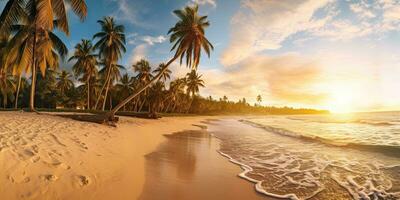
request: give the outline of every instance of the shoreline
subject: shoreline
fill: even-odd
[[[160,144],[156,150],[146,156],[146,182],[140,200],[174,199],[195,199],[193,200],[208,199],[274,199],[274,198],[256,191],[254,185],[249,182],[238,177],[238,174],[243,173],[241,167],[230,162],[223,156],[218,153],[219,147],[221,141],[207,130],[208,123],[202,122],[202,125],[197,124],[193,125],[203,128],[200,130],[189,130],[181,131],[166,135],[167,140]]]

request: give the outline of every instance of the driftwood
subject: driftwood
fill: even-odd
[[[76,114],[57,114],[57,116],[68,118],[79,121],[95,123],[107,125],[115,127],[117,122],[119,121],[119,117],[114,117],[114,120],[112,121],[105,115],[107,114],[80,114],[74,113]],[[159,114],[155,113],[145,113],[125,112],[117,112],[116,115],[121,116],[133,117],[149,119],[158,119],[162,117]]]
[[[114,126],[115,126],[119,119],[118,117],[114,117],[114,119],[115,120],[111,121],[105,116],[107,115],[98,114],[58,114],[57,116],[73,119],[79,121],[89,122],[107,125]]]
[[[132,112],[128,112],[120,111],[122,112],[117,112],[116,115],[121,116],[135,117],[139,118],[152,119],[157,119],[162,117],[158,114],[154,113],[142,113]]]

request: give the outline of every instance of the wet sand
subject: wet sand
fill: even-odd
[[[167,140],[158,146],[156,151],[146,155],[145,168],[145,182],[144,187],[139,199],[144,200],[172,199],[177,200],[184,199],[199,200],[236,199],[240,200],[247,199],[271,199],[256,192],[253,184],[236,176],[243,170],[240,167],[228,161],[228,159],[220,155],[217,151],[219,148],[219,141],[204,130],[192,130],[177,132],[170,135],[166,135]]]

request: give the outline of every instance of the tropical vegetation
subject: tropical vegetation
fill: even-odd
[[[114,121],[114,116],[117,111],[124,111],[148,113],[149,117],[157,118],[157,113],[183,113],[206,114],[250,113],[276,114],[315,113],[320,111],[301,109],[267,107],[261,106],[262,99],[260,94],[255,100],[259,103],[251,107],[244,98],[237,102],[229,101],[225,96],[216,101],[211,97],[204,98],[199,95],[200,90],[207,85],[197,70],[203,51],[209,57],[214,47],[206,37],[205,31],[210,24],[206,16],[198,15],[198,6],[188,6],[174,12],[178,19],[176,23],[168,32],[171,49],[173,56],[165,63],[152,63],[145,59],[141,59],[130,66],[123,66],[119,64],[126,50],[125,28],[112,17],[105,17],[98,21],[100,31],[95,34],[92,39],[83,39],[74,47],[72,55],[67,59],[68,49],[57,34],[62,33],[69,35],[69,28],[66,10],[66,5],[70,6],[73,12],[83,21],[87,13],[87,8],[84,0],[58,0],[48,1],[26,0],[8,0],[0,18],[0,102],[3,108],[29,108],[32,112],[39,108],[61,108],[84,109],[89,111],[102,110],[105,121]],[[184,77],[175,77],[169,67],[173,62],[178,62],[182,65],[186,65],[190,70]],[[69,71],[59,64],[65,59],[73,65]]]

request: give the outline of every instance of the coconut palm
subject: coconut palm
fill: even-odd
[[[260,105],[261,105],[262,99],[261,95],[258,95],[256,98],[256,99],[259,104]]]
[[[161,78],[159,79],[163,79],[164,83],[167,79],[170,79],[170,74],[172,73],[170,69],[165,69],[164,71],[165,65],[166,64],[162,63],[154,70],[153,69],[153,73],[158,74],[158,73],[162,73]]]
[[[191,7],[187,6],[181,10],[175,10],[174,13],[180,20],[167,32],[170,34],[170,42],[174,44],[170,51],[175,51],[173,58],[168,61],[165,65],[164,70],[160,71],[150,82],[145,85],[140,89],[121,102],[116,106],[110,112],[106,114],[106,120],[114,121],[114,116],[116,112],[120,109],[126,104],[145,90],[154,82],[158,80],[163,74],[165,70],[167,70],[171,63],[180,58],[181,65],[183,60],[186,56],[186,63],[187,67],[196,69],[199,64],[201,55],[201,48],[205,51],[208,56],[210,56],[210,51],[214,49],[212,45],[205,36],[205,32],[204,29],[208,27],[210,24],[207,19],[207,16],[198,16],[198,6],[196,5]]]
[[[6,108],[8,101],[8,99],[12,99],[15,88],[14,79],[12,75],[5,70],[5,68],[0,68],[0,93],[3,99],[3,107]]]
[[[18,23],[24,19],[26,19],[30,13],[26,13],[26,10],[35,10],[35,17],[36,15],[35,25],[38,29],[53,30],[53,27],[57,26],[61,31],[69,35],[69,26],[67,16],[67,4],[76,15],[83,21],[87,14],[87,8],[85,0],[56,0],[48,1],[26,0],[8,0],[0,16],[0,33],[5,34],[9,33],[11,30],[13,25]],[[53,20],[57,18],[57,24],[56,26]]]
[[[198,75],[196,71],[197,70],[193,70],[189,73],[187,73],[186,78],[186,83],[187,87],[186,90],[189,97],[192,96],[192,98],[190,102],[189,107],[187,111],[188,112],[192,104],[196,94],[199,92],[199,87],[204,87],[204,82],[201,78],[202,75]]]
[[[19,99],[21,91],[21,90],[23,91],[27,88],[29,84],[27,80],[25,79],[27,78],[24,78],[22,73],[21,73],[17,75],[18,78],[16,92],[15,97],[14,108],[17,109],[18,107]]]
[[[37,106],[40,107],[50,108],[55,107],[58,99],[59,92],[56,87],[58,74],[57,71],[54,70],[50,68],[47,68],[44,77],[42,73],[37,73],[37,81],[35,89],[36,89],[35,92],[37,100]]]
[[[64,0],[45,1],[25,0],[9,0],[0,17],[0,32],[4,34],[13,32],[14,36],[9,45],[12,49],[7,59],[7,63],[12,63],[19,69],[26,71],[31,71],[32,78],[30,104],[30,109],[34,111],[34,103],[37,69],[38,67],[44,76],[47,67],[57,67],[58,63],[58,57],[57,53],[62,57],[67,54],[67,49],[62,42],[52,31],[57,28],[68,35],[69,29],[67,17],[67,13]],[[74,12],[83,20],[87,13],[87,9],[84,0],[68,0],[68,2]]]
[[[136,77],[139,80],[144,83],[150,82],[153,76],[151,73],[151,67],[148,61],[143,59],[142,59],[136,63],[132,65],[133,71],[137,74]]]
[[[142,59],[133,65],[132,66],[133,70],[136,74],[136,79],[138,80],[137,84],[141,86],[145,85],[150,82],[153,77],[152,73],[151,72],[151,68],[150,64],[147,60],[143,59]],[[140,103],[139,108],[139,112],[141,111],[143,107],[146,102],[147,97],[149,90],[149,88],[148,88],[139,96],[138,101],[139,99],[138,103]],[[140,101],[141,99],[141,103]]]
[[[186,81],[185,78],[180,78],[170,82],[169,90],[168,91],[168,95],[165,101],[168,101],[168,104],[165,109],[165,112],[169,112],[167,111],[170,110],[171,106],[173,106],[171,110],[172,111],[174,111],[176,107],[179,103],[179,100],[180,94],[184,93],[184,89],[186,85]]]
[[[67,91],[74,87],[74,84],[72,80],[71,81],[72,75],[70,73],[65,70],[62,70],[59,74],[57,78],[56,88],[60,93],[61,97],[65,97],[65,95],[66,91]]]
[[[95,109],[102,95],[103,90],[105,89],[104,99],[103,104],[103,109],[104,111],[105,104],[107,97],[110,85],[110,74],[113,66],[117,66],[118,61],[126,50],[125,46],[126,40],[125,42],[124,26],[116,24],[114,18],[110,17],[105,17],[97,22],[101,25],[101,31],[95,34],[93,38],[98,39],[98,40],[94,46],[94,48],[99,50],[99,57],[104,60],[106,68],[106,72],[105,81],[100,93],[96,102]]]
[[[40,31],[33,31],[34,27],[30,24],[20,24],[18,25],[14,25],[15,34],[10,43],[11,48],[7,59],[7,63],[13,63],[20,74],[23,71],[31,72],[32,77],[31,86],[30,109],[34,111],[34,100],[36,83],[37,67],[44,77],[47,68],[56,69],[59,63],[59,56],[64,57],[67,53],[67,48],[57,36],[49,30],[45,30],[41,29]]]
[[[117,84],[116,86],[116,90],[118,91],[120,99],[126,98],[126,96],[133,92],[134,88],[133,85],[134,79],[133,77],[129,77],[129,76],[127,73],[123,75],[120,80]],[[125,107],[123,109],[125,112]]]
[[[68,60],[70,61],[74,60],[76,61],[72,68],[73,72],[76,77],[82,76],[82,78],[86,85],[87,101],[87,109],[90,109],[90,82],[92,77],[97,75],[98,70],[96,66],[97,64],[96,54],[94,54],[94,49],[92,44],[90,40],[85,40],[83,39],[82,41],[75,46],[75,50],[74,55]]]
[[[125,70],[125,67],[121,65],[117,64],[113,64],[109,66],[108,67],[106,63],[103,59],[103,62],[98,63],[104,67],[99,71],[99,73],[104,81],[105,81],[108,79],[109,84],[108,82],[106,89],[106,94],[107,94],[109,93],[108,92],[113,85],[114,82],[120,80],[121,76],[121,70]],[[103,102],[102,109],[104,112],[108,94],[104,99],[103,98]]]
[[[164,83],[160,81],[159,81],[150,87],[149,102],[149,117],[156,118],[157,116],[157,114],[156,114],[163,105],[164,101],[163,101],[165,94],[164,96],[164,91],[165,87]]]

